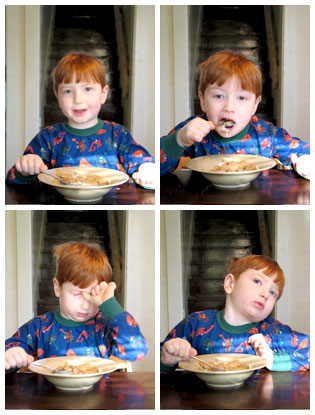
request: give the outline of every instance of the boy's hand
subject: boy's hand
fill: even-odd
[[[298,174],[307,179],[310,179],[311,165],[311,158],[309,154],[306,154],[299,157],[295,154],[291,154],[291,160],[294,167]]]
[[[41,172],[46,171],[48,168],[44,163],[40,156],[32,154],[27,154],[19,158],[15,164],[16,169],[23,175],[27,176],[37,174]]]
[[[266,367],[270,370],[271,370],[273,363],[273,353],[272,351],[266,342],[264,337],[261,333],[253,335],[249,338],[248,343],[251,344],[256,354],[257,355],[266,359],[267,363]]]
[[[113,282],[107,283],[103,281],[97,285],[93,288],[91,289],[90,293],[84,292],[82,292],[83,297],[91,303],[97,306],[98,307],[107,300],[114,296],[114,292],[116,288],[116,284]]]
[[[191,356],[197,356],[197,351],[193,348],[192,348],[190,344],[187,340],[180,338],[174,338],[164,343],[162,350],[161,359],[162,363],[167,364],[175,364],[183,360],[187,360]]]
[[[177,135],[177,139],[178,143],[181,147],[186,147],[190,146],[196,142],[201,142],[206,135],[212,130],[216,128],[212,121],[207,121],[199,117],[196,117],[185,125],[184,127],[180,129]]]
[[[26,352],[23,348],[19,347],[13,347],[5,351],[5,370],[7,370],[17,368],[26,367],[31,363],[34,361],[34,357],[26,353]]]
[[[145,163],[141,164],[136,172],[132,174],[132,177],[134,181],[138,184],[142,186],[153,188],[155,188],[156,176],[156,168],[154,163],[148,162],[150,163]]]

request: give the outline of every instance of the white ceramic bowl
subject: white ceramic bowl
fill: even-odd
[[[198,362],[192,359],[186,361],[182,361],[179,363],[179,367],[191,372],[195,373],[195,375],[205,382],[208,387],[217,389],[232,388],[238,387],[242,385],[244,381],[252,375],[254,371],[262,368],[266,366],[267,362],[265,359],[255,355],[232,353],[226,353],[222,354],[210,354],[197,356],[201,359],[207,362],[224,363],[230,362],[237,360],[250,366],[250,368],[242,370],[221,372],[210,372],[200,369]]]
[[[118,367],[117,363],[113,362],[112,360],[99,358],[82,356],[82,357],[75,356],[58,357],[42,359],[33,362],[29,365],[29,369],[34,372],[42,375],[58,389],[71,392],[88,390],[92,388],[94,384],[98,382],[102,378],[104,374],[115,371]],[[41,363],[55,370],[58,366],[66,364],[66,362],[72,365],[80,365],[86,363],[101,369],[99,373],[77,375],[67,374],[51,374],[48,369],[37,365]]]
[[[104,168],[90,167],[62,167],[48,170],[48,173],[56,174],[57,171],[67,174],[71,174],[76,173],[82,175],[96,174],[108,180],[110,184],[99,186],[83,186],[63,185],[56,179],[42,173],[38,174],[38,179],[44,183],[52,186],[65,197],[65,199],[73,203],[91,203],[96,202],[102,199],[104,195],[108,193],[112,188],[112,187],[120,185],[128,181],[129,177],[126,173],[116,170]]]
[[[246,187],[263,171],[273,168],[277,164],[274,160],[265,157],[252,155],[230,154],[226,154],[222,155],[213,155],[198,157],[187,162],[186,167],[194,171],[199,172],[217,188],[226,189],[238,189]],[[214,167],[222,163],[231,161],[237,161],[235,162],[245,161],[258,167],[257,169],[249,171],[237,172],[210,172]]]

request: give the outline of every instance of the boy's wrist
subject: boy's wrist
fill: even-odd
[[[124,311],[123,309],[115,297],[112,297],[102,303],[99,307],[99,310],[104,314],[106,318],[111,319],[113,318]]]
[[[179,145],[177,139],[177,131],[175,131],[175,132],[165,137],[162,142],[162,147],[163,151],[168,158],[177,158],[183,155],[185,149],[186,148]]]

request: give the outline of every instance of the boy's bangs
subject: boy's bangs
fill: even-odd
[[[254,93],[256,98],[261,95],[262,76],[260,71],[254,63],[239,53],[227,50],[225,51],[219,52],[209,57],[206,61],[201,63],[199,67],[200,75],[199,91],[204,93],[208,85],[214,85],[221,86],[234,77],[239,80],[242,89]]]
[[[103,89],[106,85],[106,74],[105,69],[101,62],[89,55],[84,53],[71,53],[63,57],[54,70],[53,73],[54,84],[56,92],[60,84],[68,84],[73,82],[77,83],[81,82],[94,83],[100,83]]]
[[[108,283],[112,278],[112,270],[107,257],[96,245],[90,244],[72,242],[60,245],[55,248],[55,255],[57,259],[57,267],[56,278],[61,285],[65,282],[69,282],[81,288],[86,288],[91,285],[94,281],[100,282],[104,281]]]

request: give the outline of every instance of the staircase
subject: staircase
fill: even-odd
[[[208,309],[212,309],[219,310],[224,308],[225,302],[225,295],[223,287],[224,278],[227,273],[229,257],[240,257],[252,254],[261,254],[259,223],[258,216],[256,211],[195,211],[195,217],[190,268],[190,278],[188,284],[188,297],[187,306],[189,314],[193,312]]]
[[[119,75],[117,51],[114,6],[56,6],[55,23],[51,48],[49,68],[47,76],[46,97],[43,116],[45,126],[66,121],[66,120],[59,107],[53,89],[53,83],[51,75],[52,70],[63,56],[72,51],[84,51],[90,53],[101,61],[106,68],[107,83],[110,88],[106,103],[102,107],[99,118],[106,120],[115,121],[121,124],[123,123],[123,112],[121,104],[121,91],[119,85]]]
[[[39,272],[40,278],[38,284],[37,315],[40,315],[48,311],[54,311],[59,308],[59,304],[58,300],[55,296],[53,288],[53,280],[56,270],[53,255],[53,248],[55,245],[72,241],[83,241],[87,243],[97,243],[109,258],[110,263],[112,263],[111,259],[110,242],[107,217],[107,212],[103,211],[47,211],[47,219],[45,236],[43,245],[41,251],[41,263]]]
[[[236,50],[241,52],[250,59],[254,61],[261,71],[263,76],[263,87],[262,100],[256,113],[258,117],[266,120],[273,121],[273,104],[271,83],[268,58],[268,49],[265,25],[264,6],[203,6],[203,13],[200,34],[198,65],[216,52],[226,49]],[[195,114],[200,114],[201,112],[199,101],[197,94],[199,78],[196,71],[196,94],[194,98],[194,106]]]

